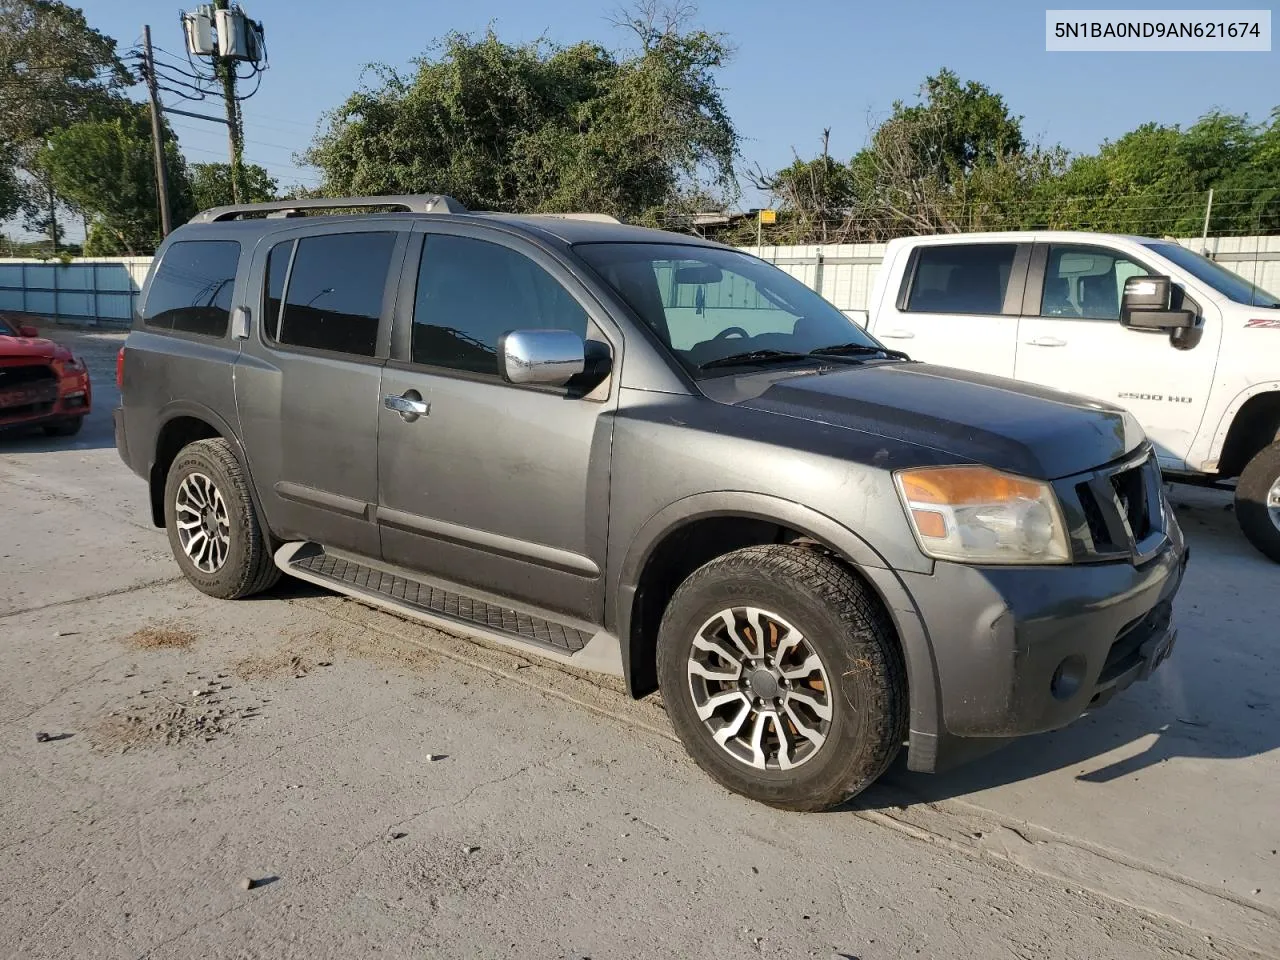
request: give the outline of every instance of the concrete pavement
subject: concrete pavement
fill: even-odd
[[[1249,550],[1218,493],[1174,491],[1194,553],[1179,607],[1180,647],[1156,676],[1067,730],[1027,741],[952,774],[924,778],[897,768],[850,811],[821,815],[780,814],[723,792],[683,757],[657,700],[630,702],[613,681],[581,678],[549,665],[471,643],[290,582],[264,599],[228,604],[207,599],[178,579],[163,534],[148,525],[144,484],[125,470],[111,446],[115,337],[72,337],[94,373],[98,412],[76,439],[0,438],[0,877],[0,941],[13,956],[459,956],[1059,957],[1280,957],[1280,831],[1274,819],[1280,775],[1280,677],[1272,650],[1280,606],[1276,569]]]

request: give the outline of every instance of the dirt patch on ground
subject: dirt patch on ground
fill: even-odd
[[[408,887],[425,901],[430,910],[438,909],[442,901],[449,902],[462,895],[482,890],[486,897],[496,900],[505,899],[521,885],[522,867],[520,851],[511,849],[495,840],[483,845],[471,837],[429,836],[418,842],[411,831],[404,840],[394,841],[390,846],[394,849],[396,843],[407,843],[408,855],[401,867]]]
[[[232,670],[241,680],[302,679],[317,669],[331,667],[338,655],[416,671],[435,667],[440,658],[425,647],[364,628],[357,624],[344,623],[338,626],[289,637],[274,652],[249,656],[235,664]]]
[[[101,716],[91,732],[91,741],[98,750],[125,752],[134,748],[211,742],[230,733],[240,724],[260,717],[261,706],[257,701],[246,702],[230,692],[232,688],[226,673],[207,676],[198,675],[178,681],[163,680],[158,687],[142,690],[128,699],[124,705]]]
[[[143,628],[126,637],[124,642],[132,648],[143,650],[168,649],[187,649],[194,644],[196,637],[192,631],[181,625],[171,624]]]
[[[247,681],[283,678],[301,679],[317,669],[332,666],[336,642],[328,629],[305,634],[300,634],[287,638],[282,646],[273,652],[265,654],[255,654],[238,661],[232,669],[237,677]]]

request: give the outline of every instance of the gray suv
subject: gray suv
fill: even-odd
[[[1148,441],[1123,409],[1007,380],[918,362],[883,346],[802,283],[763,261],[721,245],[590,215],[528,216],[470,213],[448,197],[382,197],[264,204],[207,211],[173,233],[158,252],[120,361],[122,405],[115,413],[119,454],[149,485],[153,523],[166,527],[177,564],[200,591],[231,600],[270,588],[282,572],[434,625],[623,678],[633,697],[657,691],[693,759],[726,787],[777,807],[810,810],[835,806],[879,778],[905,743],[909,769],[931,772],[1020,735],[1061,727],[1155,669],[1174,645],[1171,608],[1188,556]]]

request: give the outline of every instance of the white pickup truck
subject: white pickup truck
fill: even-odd
[[[1280,563],[1280,299],[1206,258],[1171,241],[1091,233],[1046,231],[927,236],[893,240],[888,247],[869,302],[868,329],[880,340],[921,360],[1032,382],[1125,406],[1140,420],[1157,450],[1168,478],[1211,484],[1236,478],[1236,514],[1244,534],[1263,554]]]

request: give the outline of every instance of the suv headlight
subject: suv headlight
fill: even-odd
[[[908,469],[895,474],[895,481],[923,552],[934,558],[973,563],[1037,564],[1070,562],[1070,553],[1065,527],[1056,497],[1048,483],[1007,474],[981,465]]]

